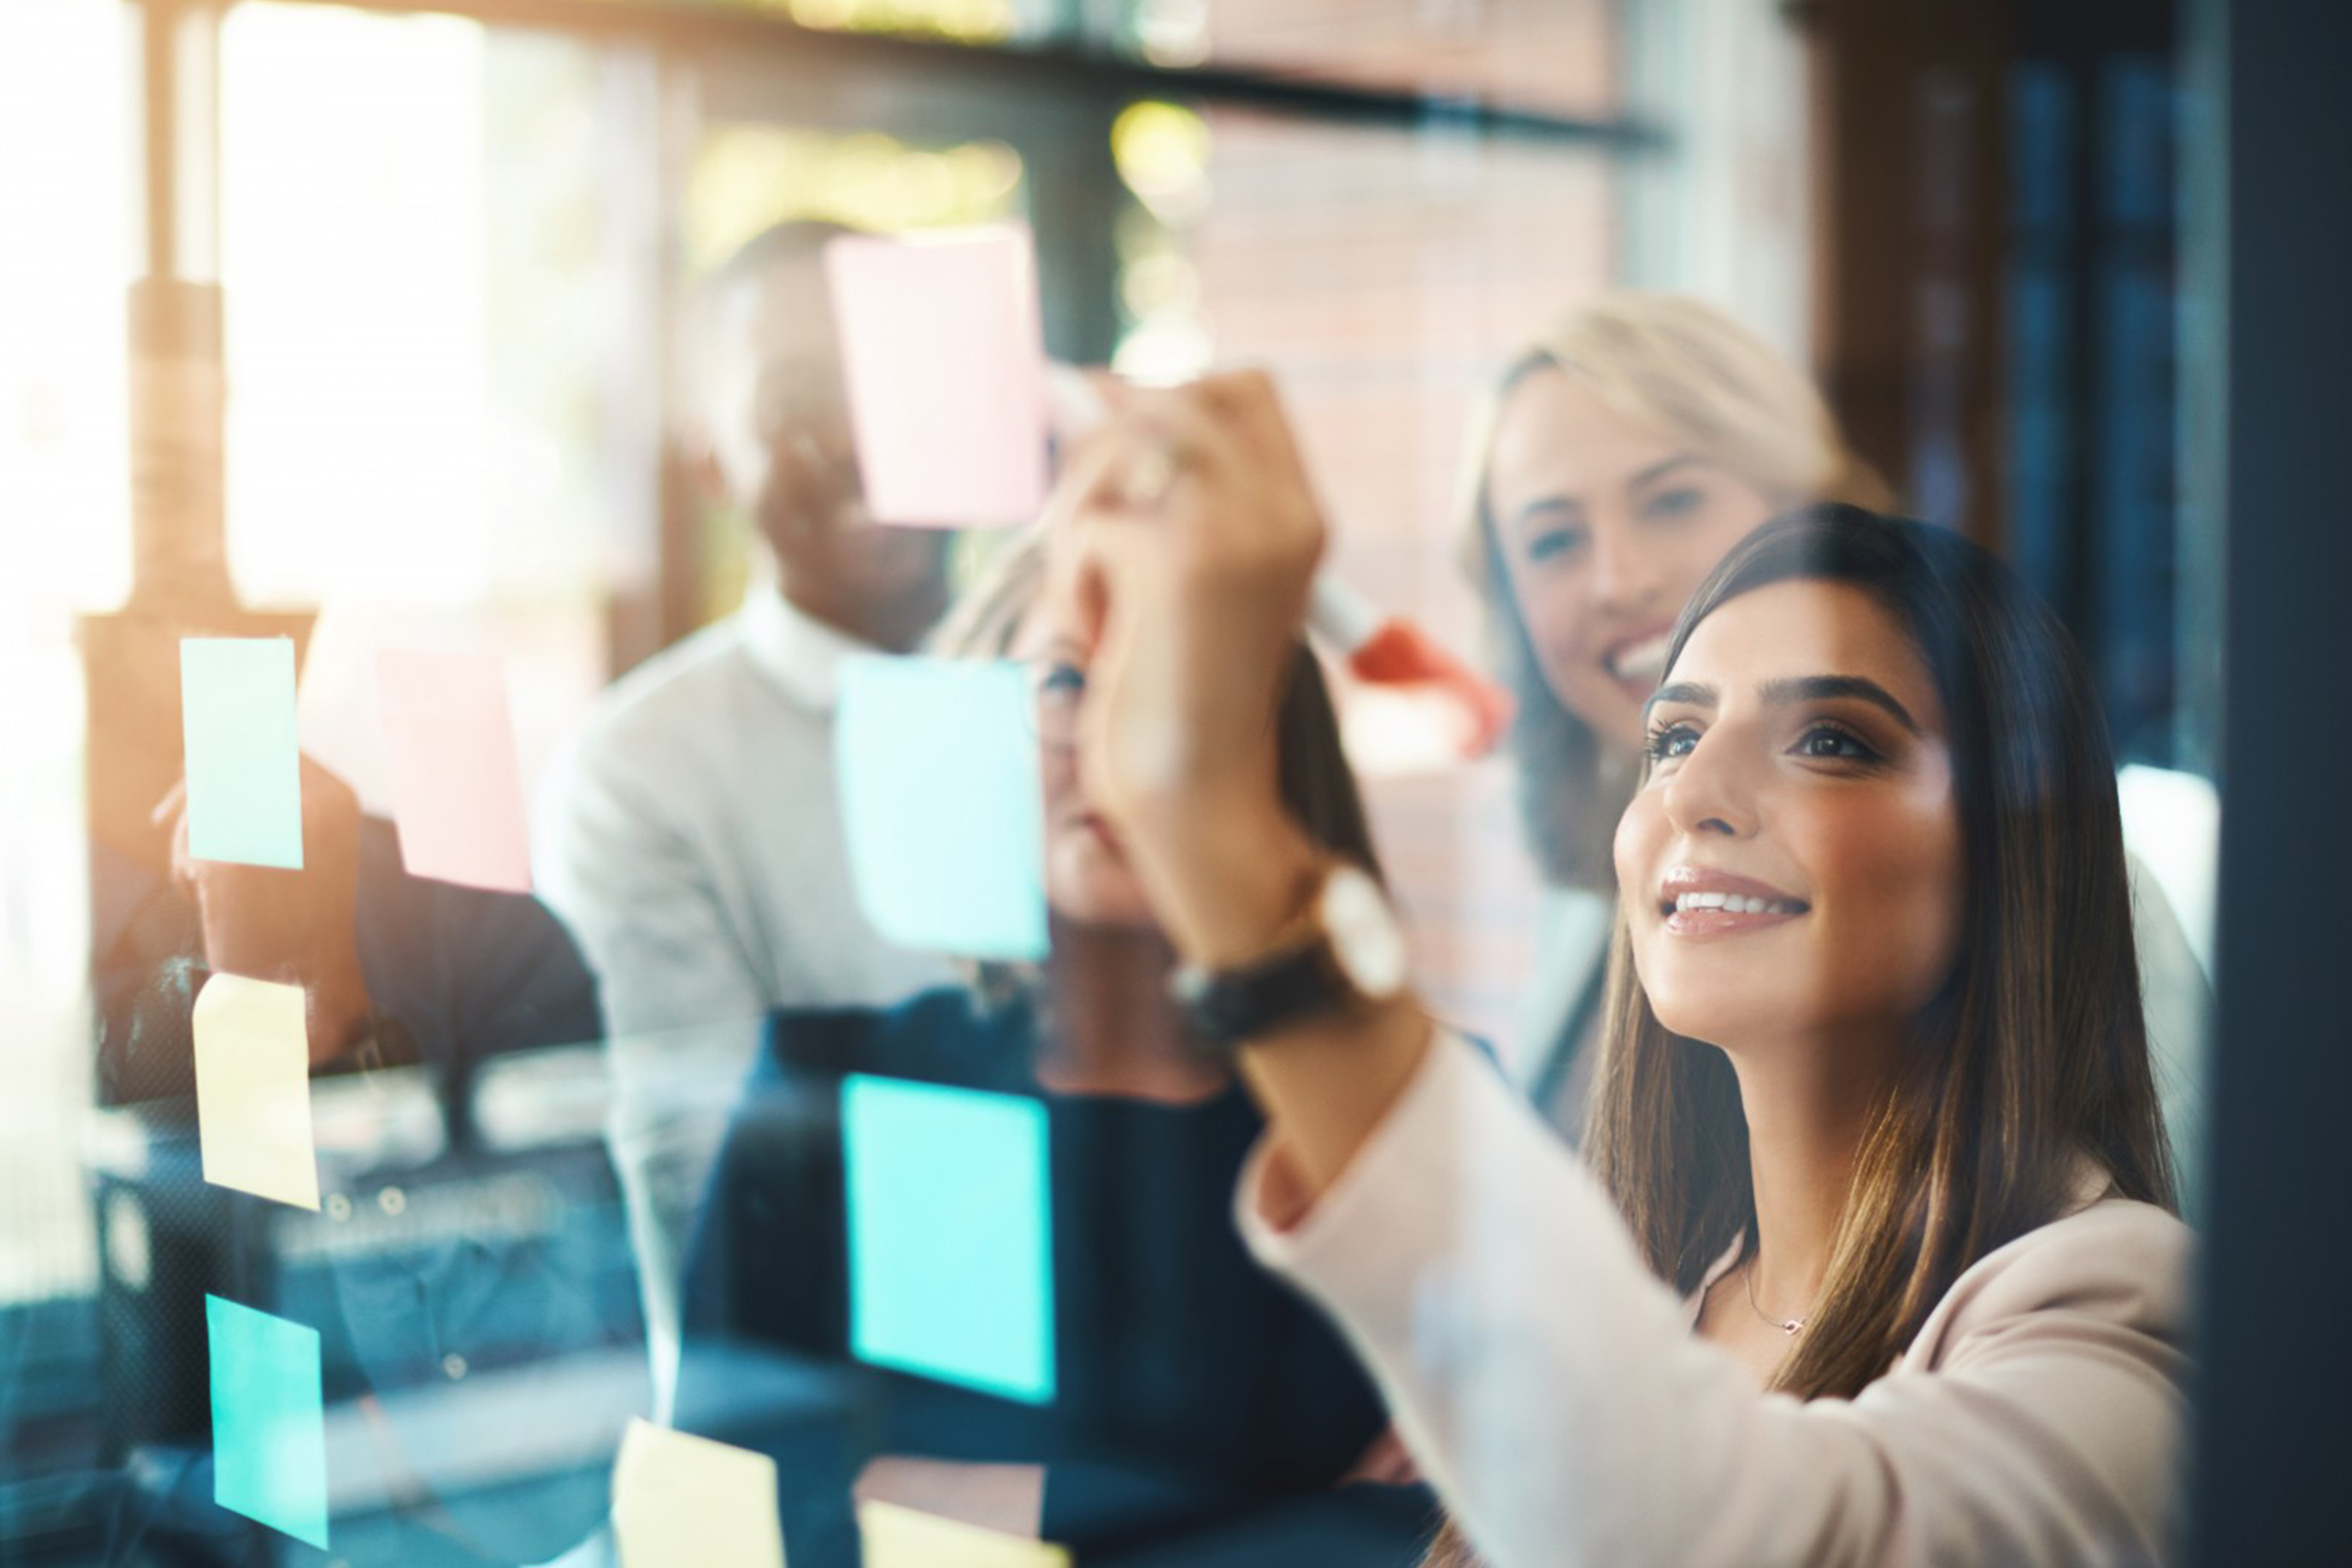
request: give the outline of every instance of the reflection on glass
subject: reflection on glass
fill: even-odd
[[[125,10],[64,0],[31,0],[0,8],[0,229],[10,237],[0,247],[0,596],[92,610],[119,604],[131,584],[124,290],[131,263],[131,203],[121,187],[132,121],[121,88]]]
[[[776,224],[805,219],[884,232],[979,224],[1018,214],[1023,170],[1018,155],[1002,143],[985,141],[937,149],[914,146],[876,131],[837,134],[765,124],[736,124],[707,128],[689,167],[682,221],[686,261],[694,274],[712,268],[758,233]]]
[[[728,61],[728,116],[797,110],[809,55],[842,65],[805,124],[695,121],[693,63],[596,37],[252,0],[226,12],[219,59],[229,545],[237,594],[294,625],[316,615],[295,698],[301,870],[169,851],[183,808],[142,793],[162,858],[84,828],[124,770],[84,752],[85,668],[69,615],[121,598],[129,575],[122,330],[131,163],[121,14],[77,0],[0,0],[0,1559],[72,1566],[291,1561],[318,1510],[273,1500],[216,1394],[226,1337],[207,1334],[207,1299],[294,1327],[303,1376],[247,1415],[299,1406],[323,1456],[329,1552],[350,1564],[604,1564],[614,1464],[632,1418],[674,1421],[753,1451],[799,1568],[848,1562],[863,1519],[1220,1568],[1233,1554],[1404,1568],[1437,1522],[1374,1384],[1333,1326],[1248,1252],[1232,1199],[1265,1118],[1169,997],[1176,954],[1079,761],[1101,689],[1066,571],[1019,532],[977,544],[871,525],[821,300],[827,225],[895,232],[1024,219],[1062,317],[1139,383],[1181,381],[1214,364],[1270,371],[1332,534],[1323,578],[1509,681],[1520,718],[1515,754],[1469,764],[1400,743],[1409,697],[1298,653],[1284,712],[1286,809],[1345,853],[1380,864],[1412,938],[1417,992],[1470,1037],[1461,1081],[1580,1126],[1618,900],[1609,858],[1642,767],[1704,782],[1682,750],[1733,705],[1647,712],[1684,600],[1772,511],[1801,499],[1887,503],[1804,369],[1712,311],[1611,288],[1627,267],[1627,164],[1601,142],[1559,145],[1119,96],[1129,89],[1024,61],[1021,93],[946,120],[923,72],[940,51],[815,40],[774,28],[774,52]],[[2020,142],[2009,385],[2011,544],[2033,583],[2095,626],[2091,664],[2116,709],[2119,750],[2175,758],[2168,66],[2153,58],[2080,75],[2021,71],[2004,126]],[[1241,0],[782,0],[744,6],[802,26],[988,44],[1066,35],[1166,64],[1256,68],[1606,116],[1620,100],[1608,6],[1540,0],[1334,18],[1327,5]],[[2218,812],[2213,786],[2136,764],[2121,779],[2131,931],[2161,1100],[2188,1152],[2200,1114]],[[1003,660],[1035,673],[1016,701],[960,703],[897,779],[840,800],[835,743],[852,655]],[[860,808],[878,817],[918,900],[926,876],[979,883],[1026,853],[1019,962],[867,928],[842,847]],[[209,1142],[237,1110],[197,1072],[198,999],[277,986],[278,1102],[307,1098],[310,1126],[232,1186]],[[1433,1359],[1525,1286],[1523,1243],[1559,1218],[1532,1183],[1429,1205],[1475,1264],[1411,1303],[1409,1352]],[[1748,102],[1668,126],[1648,179],[1686,183],[1698,237],[1739,232]],[[1831,1319],[1706,1231],[1712,1298],[1678,1251],[1661,1270],[1750,1332],[1769,1375],[1790,1340]],[[394,819],[404,778],[502,813],[494,869]],[[1465,1474],[1521,1452],[1526,1378],[1466,1400]],[[1848,692],[1798,761],[1860,778],[1851,732],[1906,752]],[[856,1087],[978,1099],[1004,1123],[890,1121]],[[385,712],[379,656],[410,649],[450,672]],[[1780,920],[1769,892],[1691,887],[1701,919]],[[1005,1309],[984,1354],[952,1348],[976,1280]],[[961,721],[992,729],[1022,785],[995,800]],[[100,719],[178,743],[167,708],[90,700]],[[2085,139],[2112,153],[2097,213],[2070,211]],[[998,854],[930,853],[894,816],[922,815]],[[1906,876],[1849,957],[1943,885]],[[1811,612],[1757,636],[1737,664],[1822,636]],[[1935,494],[1940,450],[1873,455]],[[1805,300],[1767,301],[1780,337],[1801,342]],[[1557,1142],[1522,1116],[1531,1159],[1556,1171]],[[1714,262],[1771,295],[1784,271]]]

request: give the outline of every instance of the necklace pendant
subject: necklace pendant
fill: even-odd
[[[1800,1318],[1787,1321],[1780,1325],[1784,1333],[1792,1337],[1801,1331],[1805,1327],[1805,1321]]]

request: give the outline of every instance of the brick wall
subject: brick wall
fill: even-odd
[[[1514,346],[1551,313],[1611,281],[1613,250],[1612,162],[1599,151],[1306,124],[1254,113],[1212,111],[1208,201],[1180,243],[1197,271],[1201,314],[1216,362],[1261,363],[1276,373],[1336,531],[1333,567],[1352,585],[1470,653],[1479,649],[1477,605],[1454,559],[1467,420],[1475,396]],[[1532,889],[1499,763],[1370,783],[1376,827],[1414,939],[1425,990],[1437,1008],[1508,1047],[1508,1022],[1530,960]],[[1351,8],[1304,0],[1254,21],[1232,54],[1312,47],[1321,73],[1404,70],[1507,88],[1539,82],[1544,107],[1592,111],[1608,94],[1599,9],[1586,5]],[[1413,53],[1412,17],[1437,10],[1487,12],[1497,24],[1425,56]]]

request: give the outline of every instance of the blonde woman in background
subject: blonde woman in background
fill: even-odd
[[[1747,328],[1698,300],[1621,290],[1601,295],[1564,313],[1511,358],[1475,426],[1465,532],[1465,561],[1491,612],[1498,669],[1519,702],[1512,740],[1525,831],[1547,888],[1533,982],[1517,1020],[1523,1082],[1549,1121],[1572,1139],[1581,1133],[1598,1034],[1602,973],[1615,900],[1609,847],[1640,771],[1643,704],[1655,687],[1675,620],[1706,574],[1762,521],[1797,504],[1834,500],[1885,512],[1893,502],[1887,485],[1851,449],[1813,383]],[[2150,1026],[2176,1145],[2193,1151],[2194,1073],[2185,1064],[2200,1036],[2208,989],[2168,904],[2136,864],[2133,886]]]

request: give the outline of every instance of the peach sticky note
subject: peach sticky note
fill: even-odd
[[[1058,1545],[1005,1534],[879,1500],[866,1500],[857,1506],[864,1568],[1068,1568],[1071,1560],[1066,1549]]]
[[[614,1472],[613,1520],[621,1568],[783,1568],[784,1550],[777,1501],[777,1470],[772,1458],[632,1418],[624,1438]]]
[[[206,981],[194,1005],[192,1024],[203,1176],[210,1183],[316,1211],[320,1204],[310,1112],[305,996],[302,988],[216,972]]]
[[[1003,526],[1028,521],[1040,510],[1047,489],[1047,390],[1033,246],[1024,227],[997,226],[901,238],[845,235],[828,243],[826,263],[866,500],[873,518],[889,523],[937,526]]]
[[[527,894],[531,887],[523,799],[503,668],[496,656],[460,652],[388,650],[379,655],[378,678],[403,861],[411,875],[484,889]]]

